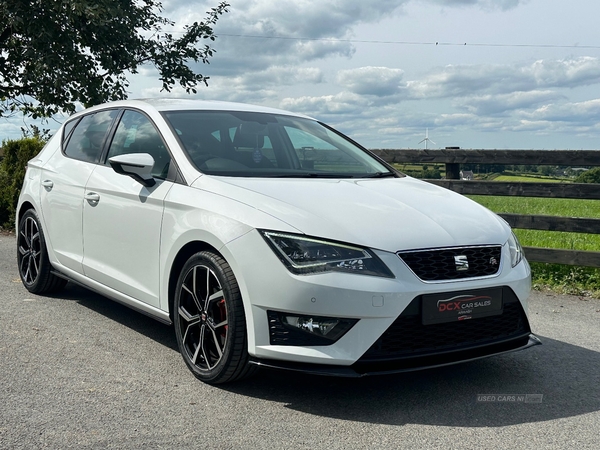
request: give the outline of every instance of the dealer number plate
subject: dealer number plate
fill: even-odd
[[[450,322],[467,320],[501,314],[503,309],[502,288],[495,289],[483,289],[468,291],[460,291],[438,294],[433,294],[423,295],[422,300],[422,323],[425,325]]]

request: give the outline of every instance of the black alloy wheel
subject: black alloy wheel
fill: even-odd
[[[173,317],[178,345],[185,362],[194,375],[201,380],[213,384],[225,383],[247,377],[255,371],[255,367],[248,363],[247,339],[245,317],[241,295],[234,275],[230,267],[222,257],[214,253],[204,251],[191,256],[183,268],[178,281],[174,302]]]
[[[35,294],[40,294],[52,292],[59,290],[66,284],[65,280],[53,274],[51,265],[49,261],[45,240],[38,216],[34,210],[30,209],[20,218],[17,239],[17,258],[20,278],[28,291]]]

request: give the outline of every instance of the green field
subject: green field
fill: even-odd
[[[572,217],[600,218],[600,200],[557,199],[541,198],[517,197],[471,196],[469,197],[497,213],[504,213],[527,214]],[[514,230],[523,246],[570,249],[594,251],[600,251],[600,235],[580,233],[556,232],[533,230]]]
[[[572,217],[600,218],[600,200],[589,200],[571,199],[549,198],[517,197],[484,196],[479,195],[468,196],[481,204],[498,213],[530,214]]]
[[[472,199],[498,213],[529,214],[574,217],[600,218],[600,200],[557,199],[543,198],[512,197],[476,196],[468,196]],[[534,287],[541,289],[548,288],[560,292],[581,295],[590,295],[600,299],[600,269],[558,265],[554,264],[532,263]],[[590,234],[516,229],[515,233],[523,246],[570,249],[590,251],[600,251],[600,235]]]
[[[550,183],[563,182],[569,182],[570,180],[539,176],[505,175],[499,175],[495,177],[494,176],[493,181],[504,182],[546,182]]]

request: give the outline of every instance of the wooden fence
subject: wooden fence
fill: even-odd
[[[600,200],[600,184],[516,182],[470,181],[460,180],[460,164],[546,165],[571,167],[592,166],[600,166],[600,150],[477,150],[455,149],[436,150],[411,149],[407,150],[372,150],[389,163],[408,164],[425,164],[444,163],[446,167],[446,180],[425,180],[465,195],[481,195],[589,199]],[[600,234],[600,219],[533,215],[500,214],[513,228]],[[600,267],[600,252],[542,248],[534,247],[524,247],[528,261],[595,267]]]

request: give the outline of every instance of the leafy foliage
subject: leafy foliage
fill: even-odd
[[[14,218],[17,204],[26,171],[27,162],[39,153],[46,142],[38,137],[30,137],[17,140],[11,140],[3,142],[2,147],[3,158],[0,162],[0,225],[6,228],[12,228],[14,225]]]
[[[442,177],[439,166],[430,167],[424,164],[421,169],[410,168],[405,165],[403,166],[395,163],[395,167],[403,173],[409,176],[422,179],[441,179]]]
[[[158,70],[163,90],[169,91],[177,82],[188,93],[195,93],[198,85],[207,82],[208,77],[193,71],[189,64],[193,62],[208,63],[215,50],[209,45],[198,45],[202,40],[214,41],[213,27],[221,15],[228,11],[228,4],[224,2],[207,12],[206,20],[185,26],[180,37],[163,31],[163,26],[174,26],[173,22],[158,15],[163,8],[157,0],[0,0],[0,116],[20,111],[34,117],[51,115],[61,110],[73,113],[76,101],[89,106],[107,101],[127,98],[128,83],[124,72],[136,73],[140,65],[151,64]]]
[[[580,174],[575,180],[575,182],[580,183],[600,183],[600,167],[596,167],[596,168],[591,169]]]

